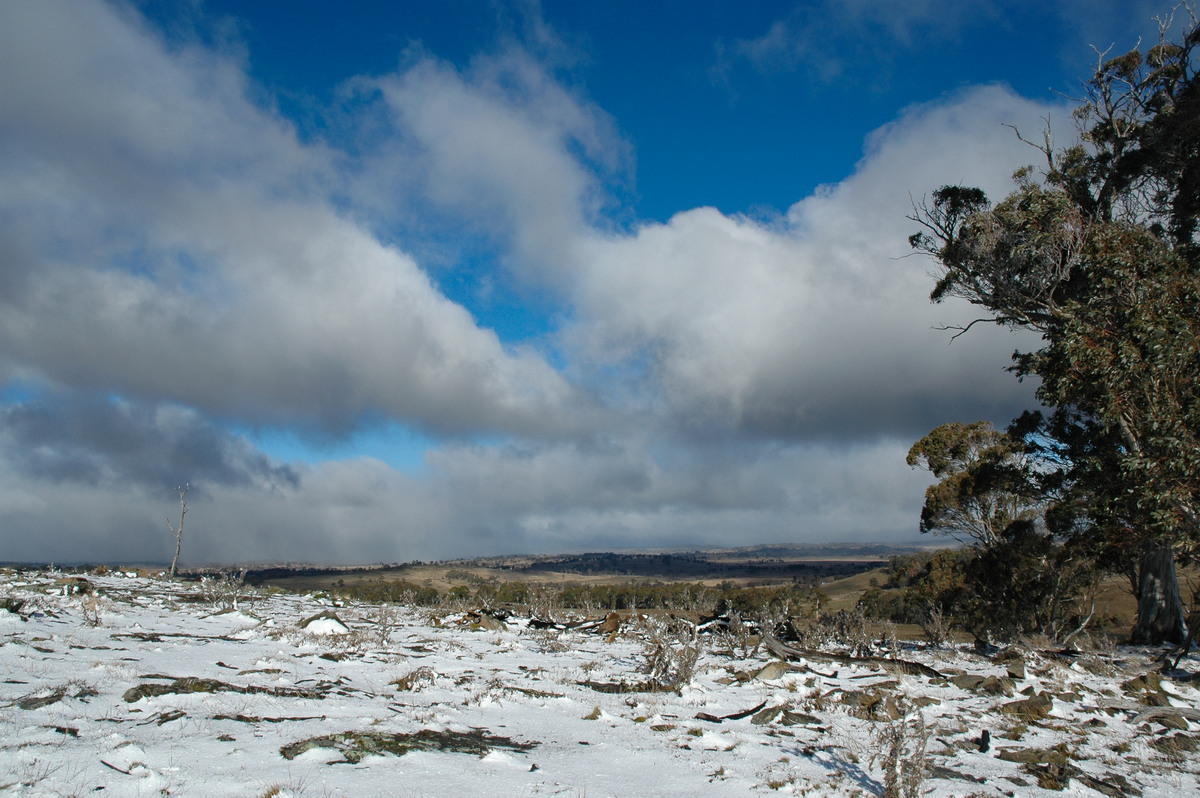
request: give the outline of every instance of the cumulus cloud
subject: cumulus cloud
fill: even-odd
[[[628,148],[605,113],[568,91],[523,49],[509,48],[497,55],[478,59],[463,70],[425,55],[399,73],[357,83],[360,91],[377,91],[388,115],[390,139],[381,172],[395,176],[397,164],[410,173],[399,184],[484,234],[505,242],[513,254],[509,265],[522,279],[557,284],[577,238],[602,220],[601,211],[608,201],[602,178],[619,175],[628,165]]]
[[[167,45],[124,5],[0,4],[0,74],[0,141],[0,380],[23,378],[39,390],[0,411],[0,527],[20,531],[6,558],[162,559],[170,555],[163,523],[179,481],[196,484],[184,556],[192,562],[308,560],[334,562],[395,561],[537,550],[911,537],[926,477],[902,466],[910,442],[944,420],[1007,419],[1030,404],[1030,391],[1001,370],[1022,339],[982,328],[954,343],[936,326],[967,321],[969,307],[929,305],[929,264],[905,256],[911,198],[945,183],[976,183],[998,197],[1030,153],[1003,123],[1034,131],[1057,112],[997,87],[976,89],[911,110],[872,137],[854,174],[769,219],[728,216],[710,208],[685,209],[666,222],[622,228],[605,219],[606,187],[626,174],[630,156],[612,122],[517,47],[459,68],[417,53],[394,75],[360,77],[347,89],[369,99],[355,109],[383,126],[351,148],[300,139],[280,115],[256,101],[239,62],[194,44]],[[501,242],[494,262],[532,290],[553,297],[557,328],[527,349],[507,345],[439,290],[388,219],[401,206],[443,214],[439,230],[470,230]],[[259,424],[336,434],[379,417],[441,436],[417,475],[365,458],[308,465],[280,463],[227,429]]]
[[[731,431],[794,440],[918,434],[950,416],[999,417],[1030,402],[1030,391],[1002,371],[1013,349],[1032,342],[984,328],[949,345],[951,334],[936,328],[972,318],[966,305],[929,306],[930,263],[905,258],[912,194],[963,181],[1001,195],[1011,188],[1011,171],[1032,153],[1004,124],[1038,130],[1056,109],[1026,101],[999,87],[977,89],[937,104],[916,108],[874,135],[854,176],[794,205],[785,218],[771,223],[724,215],[708,207],[680,213],[666,223],[645,225],[630,236],[592,236],[582,246],[575,297],[580,313],[571,340],[602,376],[613,364],[640,365],[645,388],[675,425],[702,433]]]
[[[0,12],[0,70],[21,78],[0,83],[0,112],[5,124],[0,184],[0,262],[4,264],[0,340],[9,370],[50,383],[183,402],[208,412],[270,424],[294,423],[332,431],[351,427],[367,414],[383,414],[442,433],[487,430],[539,434],[567,426],[562,404],[579,401],[565,381],[535,353],[507,350],[492,331],[479,328],[466,310],[444,298],[410,256],[380,241],[336,208],[327,185],[337,177],[337,158],[320,145],[301,144],[289,124],[251,102],[239,66],[200,48],[170,51],[125,11],[97,2],[74,7],[52,4],[6,5]]]

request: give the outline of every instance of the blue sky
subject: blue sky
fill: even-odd
[[[1097,59],[1091,45],[1122,52],[1154,33],[1159,4],[1136,2],[630,2],[217,2],[84,2],[0,4],[0,380],[0,560],[163,559],[170,555],[165,525],[179,483],[193,485],[184,560],[374,562],[525,552],[842,540],[912,541],[926,477],[903,464],[908,445],[938,423],[989,418],[1001,424],[1031,404],[1030,389],[1002,371],[1021,338],[982,327],[952,344],[940,326],[971,319],[969,307],[928,304],[931,264],[906,256],[911,202],[945,183],[971,183],[1002,197],[1012,172],[1038,156],[1005,126],[1070,141],[1070,98]]]

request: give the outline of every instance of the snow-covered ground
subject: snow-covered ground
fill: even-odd
[[[606,692],[605,685],[647,686],[647,625],[627,622],[619,631],[534,629],[525,618],[502,624],[454,613],[356,604],[334,607],[328,598],[277,594],[245,599],[229,610],[229,595],[191,585],[122,575],[88,576],[84,587],[57,573],[1,574],[0,659],[0,794],[142,796],[604,796],[883,795],[892,766],[896,795],[1200,795],[1195,709],[1200,691],[1179,672],[1159,680],[1153,651],[1120,649],[1067,659],[1029,650],[987,658],[968,650],[902,650],[893,656],[936,669],[944,678],[883,660],[831,661],[815,656],[784,664],[727,636],[703,637],[694,676],[674,692]],[[687,635],[659,634],[668,667],[687,644]],[[1194,655],[1180,667],[1200,670]]]

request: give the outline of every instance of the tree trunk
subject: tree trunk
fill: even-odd
[[[1173,549],[1168,546],[1157,546],[1147,550],[1142,557],[1139,568],[1140,591],[1136,624],[1131,636],[1131,643],[1139,645],[1157,645],[1168,642],[1178,644],[1186,638],[1186,625],[1176,572]]]

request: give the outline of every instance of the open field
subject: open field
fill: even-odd
[[[0,575],[0,795],[369,796],[480,795],[612,796],[879,795],[898,782],[932,798],[971,796],[1179,796],[1200,791],[1197,656],[1164,673],[1159,650],[1110,646],[1070,656],[1033,646],[980,653],[969,646],[941,647],[831,636],[819,645],[765,641],[745,630],[695,627],[664,615],[582,623],[466,611],[336,602],[318,596],[257,591],[228,582],[182,583],[122,574],[73,576],[43,571]]]
[[[253,571],[247,577],[252,582],[294,590],[332,589],[382,581],[404,581],[446,592],[457,586],[471,586],[487,582],[508,582],[549,585],[611,585],[640,580],[665,583],[684,582],[709,585],[764,586],[797,582],[814,583],[884,565],[890,556],[916,551],[913,547],[865,546],[811,546],[801,547],[767,546],[684,552],[608,552],[572,555],[530,555],[471,559],[439,563],[416,563],[358,568],[284,568]]]

